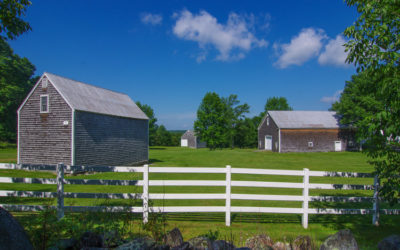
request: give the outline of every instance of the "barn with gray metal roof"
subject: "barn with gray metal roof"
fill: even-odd
[[[148,161],[148,118],[128,95],[109,90],[46,72],[41,77],[18,109],[18,163],[27,164],[56,164],[62,162],[69,165],[131,165],[143,163]]]
[[[341,125],[339,117],[336,112],[326,111],[268,111],[262,120],[258,128],[258,149],[277,152],[322,152],[352,150],[356,149],[356,145],[354,137],[354,130]]]

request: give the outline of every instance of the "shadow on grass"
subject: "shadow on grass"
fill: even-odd
[[[166,150],[166,148],[164,147],[150,147],[151,150]]]
[[[149,161],[150,164],[159,162],[163,162],[163,161],[158,159],[154,159],[150,158]]]

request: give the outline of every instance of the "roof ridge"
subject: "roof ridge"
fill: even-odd
[[[100,89],[101,89],[112,92],[128,96],[128,97],[130,96],[125,93],[121,92],[112,90],[102,87],[101,87],[91,84],[76,80],[72,79],[73,78],[66,77],[56,74],[49,72],[44,72],[44,74],[48,74],[56,76],[62,78],[72,81],[82,84],[83,84]]]

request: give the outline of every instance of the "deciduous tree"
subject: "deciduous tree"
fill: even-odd
[[[365,151],[370,158],[370,162],[375,166],[376,172],[383,182],[380,191],[381,195],[392,204],[396,203],[400,197],[400,146],[399,142],[400,130],[400,41],[399,33],[400,25],[400,1],[386,0],[345,0],[349,6],[355,6],[360,15],[353,25],[347,28],[344,33],[350,39],[345,45],[348,53],[347,62],[355,64],[360,75],[353,77],[351,82],[347,84],[339,102],[333,106],[343,117],[342,122],[355,125],[359,132],[359,139],[364,139],[369,146]]]
[[[156,125],[157,119],[155,116],[154,110],[148,105],[147,104],[143,104],[138,101],[136,103],[139,108],[146,114],[149,119],[149,142],[150,146],[156,145],[156,134],[158,127],[157,123]]]
[[[23,20],[21,17],[25,15],[26,10],[29,5],[31,5],[31,2],[27,0],[0,0],[0,39],[14,39],[18,36],[27,31],[31,30],[30,24]]]

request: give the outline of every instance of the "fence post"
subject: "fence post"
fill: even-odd
[[[148,207],[149,199],[149,167],[147,164],[143,166],[143,193],[142,197],[143,201],[143,222],[145,225],[148,221],[149,205]]]
[[[230,226],[231,224],[231,167],[232,166],[228,165],[226,167],[226,226]]]
[[[58,220],[59,220],[64,217],[64,164],[62,163],[58,163],[57,166],[56,170],[57,170],[57,194],[57,216]]]
[[[374,178],[374,186],[373,203],[373,217],[372,224],[376,226],[379,226],[379,193],[380,181],[378,177],[378,175],[377,174]]]
[[[302,222],[303,228],[307,229],[308,227],[308,211],[309,193],[309,169],[305,168],[303,170],[304,175],[303,180],[303,209]]]

